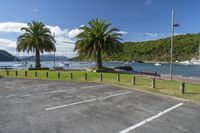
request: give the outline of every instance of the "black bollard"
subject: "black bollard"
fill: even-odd
[[[186,83],[182,82],[180,84],[180,93],[183,94],[185,93],[185,84]]]
[[[9,71],[7,71],[7,76],[9,76]]]
[[[70,78],[73,79],[73,73],[70,73]]]
[[[36,71],[35,73],[35,77],[39,76],[38,75]]]
[[[27,77],[27,71],[25,71],[25,77]]]
[[[118,73],[117,77],[117,81],[120,82],[120,75]]]
[[[153,78],[152,81],[152,88],[155,88],[155,78]]]
[[[86,72],[84,76],[85,80],[87,80],[87,74]]]
[[[58,78],[59,80],[60,78],[60,74],[59,72],[57,76]]]
[[[136,77],[134,75],[132,79],[132,84],[135,85],[136,83]]]
[[[100,81],[103,81],[103,74],[100,74]]]
[[[46,78],[48,78],[48,72],[46,72]]]

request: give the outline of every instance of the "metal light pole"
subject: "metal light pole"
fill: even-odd
[[[175,13],[173,9],[172,11],[172,28],[171,41],[171,50],[170,55],[171,53],[170,57],[171,55],[170,64],[170,78],[172,81],[173,77],[173,41],[174,31],[174,27],[179,27],[180,25],[176,23],[174,23],[174,19]]]
[[[172,28],[171,41],[171,47],[170,58],[171,56],[170,61],[170,78],[172,81],[173,77],[173,43],[174,29],[174,10],[172,10]]]

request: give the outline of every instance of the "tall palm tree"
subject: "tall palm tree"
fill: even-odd
[[[49,52],[54,51],[54,53],[56,49],[55,46],[55,42],[56,42],[54,38],[51,34],[51,32],[49,28],[45,28],[47,27],[41,22],[35,21],[31,21],[33,22],[26,24],[29,26],[27,27],[22,27],[21,30],[23,34],[21,35],[17,38],[17,46],[16,50],[19,52],[21,51],[25,52],[25,51],[29,53],[30,52],[35,52],[35,67],[37,68],[41,67],[40,60],[40,51],[41,53],[45,52]]]
[[[94,19],[89,21],[88,24],[88,26],[83,26],[79,28],[82,32],[76,36],[77,42],[76,40],[74,52],[75,51],[77,51],[79,55],[83,56],[87,56],[92,57],[90,56],[95,56],[96,61],[96,65],[97,69],[101,69],[102,67],[102,54],[106,54],[108,56],[115,54],[119,54],[122,50],[122,46],[120,42],[122,34],[119,33],[119,29],[115,28],[109,28],[111,24],[111,23],[108,22],[104,20],[99,20],[97,17],[94,21]]]

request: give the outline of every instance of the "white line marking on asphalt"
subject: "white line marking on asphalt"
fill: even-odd
[[[74,105],[83,104],[81,103],[86,103],[98,100],[107,99],[113,97],[127,94],[132,92],[133,91],[129,91],[125,92],[114,94],[108,96],[96,98],[82,101],[68,104],[57,106],[49,108],[44,109],[46,110],[46,111],[60,108],[67,107]]]
[[[61,90],[50,91],[39,93],[42,94],[51,94],[55,93],[66,92],[70,90],[71,89],[79,89],[92,88],[97,87],[108,86],[106,85],[97,85],[93,86],[86,86],[78,88],[76,88],[70,87],[69,89]]]
[[[92,88],[97,87],[108,86],[106,85],[94,85],[92,86],[86,86],[78,88],[79,87],[75,88],[72,88],[72,87],[68,89],[63,90],[59,90],[51,91],[44,92],[37,94],[35,94],[36,95],[52,94],[55,93],[65,92],[69,91],[69,89],[79,89]],[[33,96],[34,94],[32,95],[30,94],[29,93],[33,93],[38,91],[30,91],[28,94],[21,95],[17,94],[13,94],[11,95],[5,96],[6,98],[17,97],[17,96],[22,97],[26,97]],[[0,98],[2,97],[4,96],[0,96]]]
[[[13,95],[4,96],[7,98],[13,97],[16,96],[20,96],[17,94],[11,94]]]
[[[28,94],[24,94],[26,95],[22,95],[19,97],[27,97],[32,96]]]
[[[127,133],[145,124],[146,124],[151,121],[169,112],[176,108],[181,107],[179,106],[183,105],[183,103],[180,103],[167,109],[151,117],[136,124],[121,131],[118,133]]]

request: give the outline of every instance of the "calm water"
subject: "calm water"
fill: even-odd
[[[135,71],[146,71],[157,72],[163,74],[169,74],[169,64],[162,64],[162,66],[156,66],[152,63],[129,63],[131,64],[126,64],[133,67]],[[196,65],[188,65],[174,64],[174,68],[173,71],[175,75],[180,75],[188,77],[200,77],[200,66]],[[90,67],[95,66],[95,63],[89,62],[91,63],[81,62],[67,62],[71,64],[71,68],[86,68]],[[120,66],[124,64],[120,62],[103,62],[103,65],[109,67],[111,67]],[[54,63],[52,62],[54,61],[42,61],[41,64],[44,67],[48,67],[52,68]],[[14,62],[0,62],[0,66],[13,66]],[[31,63],[34,67],[34,62],[28,62],[28,65],[29,67]],[[62,62],[56,62],[56,66],[60,66],[58,65]],[[19,68],[17,69],[21,69],[23,68]]]

